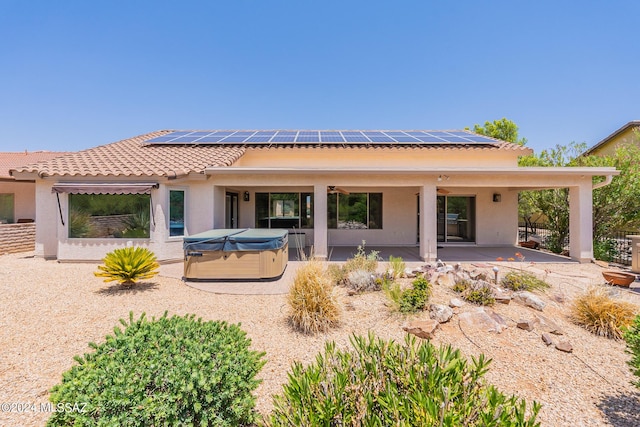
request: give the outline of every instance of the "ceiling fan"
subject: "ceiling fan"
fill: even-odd
[[[334,194],[339,193],[345,195],[351,194],[349,192],[341,188],[334,186],[328,186],[327,189],[328,194]]]

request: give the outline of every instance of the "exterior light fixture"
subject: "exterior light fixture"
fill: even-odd
[[[243,200],[246,202],[250,201],[250,193],[247,191],[245,191],[243,195]]]

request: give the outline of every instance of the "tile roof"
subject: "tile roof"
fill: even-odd
[[[13,179],[8,170],[42,161],[51,159],[68,154],[68,152],[37,151],[33,152],[23,151],[25,152],[0,152],[0,179]]]
[[[34,172],[44,176],[166,176],[179,176],[194,172],[201,173],[209,166],[229,166],[245,153],[243,147],[231,146],[218,146],[204,145],[200,146],[184,145],[154,145],[144,144],[147,140],[161,136],[172,131],[163,130],[138,136],[113,143],[73,153],[54,159],[23,167],[13,168],[17,172]]]

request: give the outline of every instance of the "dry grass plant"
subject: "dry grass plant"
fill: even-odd
[[[571,309],[571,320],[591,332],[599,336],[603,336],[608,338],[619,339],[623,339],[623,331],[631,325],[637,312],[637,307],[629,302],[617,299],[610,296],[606,287],[599,286],[595,286],[590,288],[583,294],[577,297],[573,302]]]
[[[328,273],[324,262],[309,257],[297,271],[287,299],[290,309],[290,322],[297,330],[309,334],[323,332],[339,324],[340,316],[340,311],[332,280]]]

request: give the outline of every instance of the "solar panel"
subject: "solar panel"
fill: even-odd
[[[348,142],[365,142],[363,143],[371,142],[366,137],[362,136],[351,136],[345,135],[345,140]]]
[[[295,136],[287,135],[277,135],[272,138],[271,142],[294,142],[295,140]]]
[[[336,135],[326,135],[328,136],[322,135],[321,140],[322,138],[322,142],[343,142],[345,141],[342,136]]]
[[[189,136],[185,136],[174,139],[172,142],[179,143],[185,143],[192,142],[200,138],[199,136],[193,136],[195,137]]]
[[[485,136],[462,130],[442,131],[428,131],[412,130],[408,131],[392,130],[385,131],[373,130],[348,130],[342,131],[330,130],[324,131],[308,130],[212,130],[210,131],[176,131],[156,137],[146,142],[152,144],[211,144],[215,143],[224,144],[228,143],[232,144],[247,143],[259,144],[284,143],[288,144],[295,143],[307,144],[318,143],[380,143],[393,144],[397,143],[458,144],[498,145],[500,142]]]
[[[229,136],[220,141],[226,143],[234,142],[233,143],[243,142],[249,137],[245,136]]]

